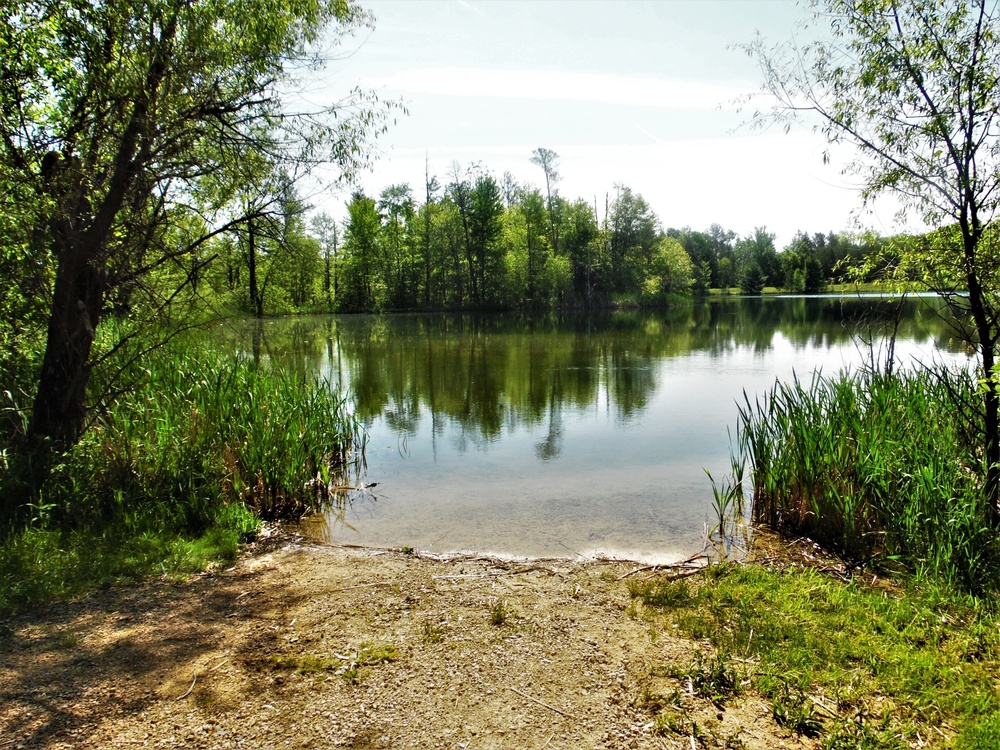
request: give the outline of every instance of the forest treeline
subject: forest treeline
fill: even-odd
[[[310,217],[299,200],[289,196],[270,224],[227,235],[215,250],[221,260],[205,270],[213,294],[229,309],[258,316],[295,311],[367,312],[396,310],[537,309],[619,305],[664,305],[686,295],[716,289],[736,289],[745,294],[758,294],[766,287],[811,294],[852,278],[852,272],[886,250],[887,240],[871,235],[800,232],[779,252],[774,235],[761,226],[743,238],[715,223],[706,230],[666,228],[643,196],[620,183],[600,201],[564,198],[554,190],[556,154],[540,147],[530,159],[544,168],[546,188],[518,183],[508,171],[499,179],[481,164],[453,165],[445,184],[428,173],[420,192],[408,183],[391,184],[375,196],[356,190],[347,203],[346,217],[339,222],[324,212]]]

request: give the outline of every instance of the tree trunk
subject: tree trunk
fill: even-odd
[[[976,328],[985,385],[983,394],[984,412],[983,428],[985,473],[984,490],[991,507],[990,519],[994,529],[1000,531],[1000,395],[997,390],[1000,385],[995,381],[996,351],[997,337],[990,323],[989,304],[975,269],[978,245],[983,233],[974,226],[970,230],[969,223],[960,221],[963,232],[964,250],[967,271],[966,276],[969,309]]]
[[[248,222],[248,267],[250,302],[253,316],[259,319],[263,317],[263,299],[258,287],[257,270],[256,240],[254,223],[252,220]]]
[[[64,240],[57,253],[58,260],[44,359],[28,432],[29,440],[37,445],[44,438],[52,439],[58,446],[71,446],[82,434],[86,417],[86,389],[91,370],[90,355],[103,304],[105,274],[88,252]]]

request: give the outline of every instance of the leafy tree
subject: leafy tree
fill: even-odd
[[[766,283],[766,277],[759,264],[752,259],[743,265],[738,280],[738,285],[741,293],[747,295],[757,295],[761,294]]]
[[[284,202],[279,241],[269,262],[268,275],[272,279],[276,290],[286,299],[288,303],[277,305],[279,309],[303,310],[314,303],[317,277],[322,266],[322,254],[320,242],[306,233],[303,205],[291,189]]]
[[[509,171],[505,171],[501,181],[501,189],[503,196],[505,207],[509,210],[517,201],[521,190],[521,186],[517,182],[513,174]]]
[[[303,214],[305,209],[295,190],[293,183],[286,178],[280,181],[277,196],[266,199],[266,207],[247,214],[246,233],[243,226],[237,226],[233,231],[246,235],[246,244],[251,312],[257,318],[263,318],[266,303],[269,311],[274,312],[302,307],[311,301],[313,284],[319,265],[319,248],[315,241],[305,235]]]
[[[609,252],[611,289],[615,292],[626,292],[637,288],[641,278],[641,269],[647,264],[653,247],[658,237],[658,220],[650,207],[643,197],[622,185],[617,185],[618,193],[611,207],[609,220],[610,238]]]
[[[248,0],[238,3],[215,0],[101,0],[93,3],[28,0],[7,6],[0,20],[0,57],[5,63],[0,81],[0,185],[19,202],[9,206],[2,231],[5,259],[31,256],[22,276],[43,289],[48,302],[45,350],[28,431],[33,443],[72,444],[84,430],[95,334],[119,288],[138,285],[160,267],[178,262],[185,266],[212,237],[251,219],[239,214],[234,168],[250,154],[261,154],[274,168],[291,157],[302,168],[318,161],[335,160],[348,175],[367,162],[366,141],[384,126],[386,111],[360,91],[329,110],[289,116],[280,95],[312,45],[330,25],[344,33],[371,19],[346,0]],[[171,231],[179,214],[196,211],[205,217],[206,235],[178,238]],[[158,310],[174,298],[176,290],[158,290]],[[191,285],[195,276],[189,272],[181,283]]]
[[[437,192],[441,189],[436,177],[431,177],[428,159],[425,163],[425,202],[421,210],[422,216],[421,227],[423,231],[422,241],[420,245],[422,253],[423,275],[423,290],[424,306],[430,307],[433,294],[433,280],[435,276],[435,254],[432,250],[436,245],[435,241],[434,222]]]
[[[671,228],[667,230],[666,235],[679,241],[687,253],[692,263],[692,284],[694,289],[699,292],[705,292],[712,284],[713,275],[717,276],[717,260],[713,251],[711,238],[705,233],[693,231],[689,228],[679,230]]]
[[[416,299],[411,299],[411,277],[414,263],[410,254],[406,234],[408,225],[414,217],[414,204],[410,187],[405,183],[387,186],[381,193],[377,207],[384,218],[383,232],[385,239],[382,245],[384,255],[383,260],[383,275],[387,283],[390,303],[398,309],[413,303]]]
[[[583,199],[566,204],[563,229],[562,247],[570,262],[571,283],[572,293],[576,301],[591,305],[595,281],[595,270],[599,263],[600,246],[599,231],[597,220],[593,207]]]
[[[720,259],[718,266],[718,279],[717,284],[720,289],[729,289],[737,285],[737,278],[735,265],[730,257],[725,257]]]
[[[478,307],[499,305],[503,285],[502,270],[503,253],[499,241],[502,228],[503,205],[499,187],[495,179],[483,171],[476,178],[469,197],[468,226],[468,240],[476,271],[475,277],[479,283],[472,288],[477,295],[474,301]]]
[[[923,270],[923,280],[932,289],[942,291],[953,309],[972,323],[965,336],[978,352],[983,383],[981,410],[982,461],[986,492],[991,501],[994,525],[1000,529],[1000,375],[997,358],[1000,339],[1000,238],[996,221],[1000,200],[1000,37],[1000,8],[991,0],[864,0],[826,0],[816,4],[817,18],[829,25],[832,38],[801,49],[790,46],[769,48],[759,39],[746,50],[760,61],[770,105],[758,111],[757,121],[789,123],[801,115],[810,116],[831,143],[851,143],[859,155],[852,168],[860,177],[865,201],[889,193],[936,231],[926,241],[899,247],[900,256]],[[959,285],[965,294],[954,294]]]
[[[744,294],[760,294],[765,285],[779,286],[782,280],[781,273],[781,265],[774,244],[774,234],[767,232],[766,227],[756,227],[753,233],[737,242],[734,252],[737,267],[738,285]]]
[[[526,256],[526,303],[530,305],[539,303],[539,294],[538,283],[549,259],[549,248],[546,210],[542,196],[538,190],[526,190],[522,192],[518,207],[523,221]]]
[[[825,278],[819,252],[825,244],[825,239],[822,234],[811,238],[801,231],[795,237],[792,242],[780,255],[784,278],[783,285],[786,289],[794,292],[812,294],[820,292],[824,285]],[[818,248],[819,241],[824,244]]]
[[[693,266],[690,257],[679,240],[672,237],[664,237],[655,245],[648,270],[647,283],[656,295],[683,295],[689,293],[693,282]]]
[[[473,301],[477,305],[481,304],[480,280],[470,230],[471,198],[472,188],[469,173],[461,168],[457,160],[452,166],[452,182],[448,185],[447,194],[450,202],[455,210],[451,215],[458,220],[451,225],[454,231],[449,234],[453,251],[460,242],[466,265]],[[459,281],[459,305],[462,300],[462,285]],[[459,275],[461,270],[455,269]]]
[[[382,308],[385,302],[385,282],[380,272],[380,265],[377,261],[381,256],[381,219],[374,200],[366,196],[362,191],[357,191],[348,205],[348,217],[345,229],[343,278],[340,298],[336,304],[339,311],[371,311]]]
[[[442,290],[441,298],[443,306],[447,308],[461,308],[467,304],[468,279],[466,263],[466,248],[468,247],[465,216],[456,198],[462,199],[463,187],[453,182],[449,184],[437,215],[439,226],[438,236],[442,245]]]
[[[337,294],[337,266],[339,247],[339,233],[336,221],[326,213],[320,213],[312,218],[311,223],[312,232],[319,242],[323,258],[323,276],[322,291],[327,311],[333,311],[333,300]]]

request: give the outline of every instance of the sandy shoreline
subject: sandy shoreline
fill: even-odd
[[[0,748],[164,747],[223,748],[691,748],[691,737],[657,726],[654,696],[675,691],[700,728],[694,747],[810,747],[774,724],[766,704],[748,693],[720,707],[688,693],[676,679],[664,676],[664,665],[688,663],[701,645],[662,631],[630,599],[624,577],[656,574],[633,562],[552,560],[508,561],[480,555],[441,559],[395,551],[337,547],[284,535],[259,544],[229,569],[180,581],[158,579],[115,587],[0,623]]]

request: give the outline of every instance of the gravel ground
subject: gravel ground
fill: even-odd
[[[327,546],[280,534],[258,545],[231,568],[181,581],[156,579],[107,589],[0,623],[0,748],[520,748],[806,748],[812,745],[776,726],[765,703],[749,692],[718,706],[692,695],[681,680],[658,676],[665,665],[688,663],[700,645],[654,628],[628,596],[624,577],[655,574],[631,562],[505,561],[476,557],[442,559],[400,552]],[[672,695],[696,729],[657,723],[656,695]]]

